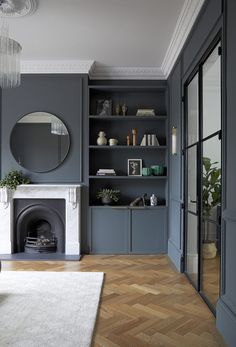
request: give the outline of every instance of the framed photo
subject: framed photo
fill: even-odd
[[[142,176],[142,159],[128,159],[128,176]]]
[[[104,116],[108,116],[112,115],[112,100],[106,99],[101,99],[97,100],[97,115]]]

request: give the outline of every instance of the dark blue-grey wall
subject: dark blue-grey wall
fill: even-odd
[[[171,140],[171,131],[172,127],[177,127],[177,155],[170,155],[169,164],[170,169],[169,172],[169,224],[168,247],[168,253],[174,263],[179,271],[181,268],[181,261],[183,249],[182,234],[182,171],[181,138],[182,120],[181,116],[182,106],[181,78],[182,74],[182,65],[180,60],[176,65],[175,68],[170,76],[168,81],[169,87],[170,118],[169,122],[170,126],[169,133],[169,137]]]
[[[168,81],[170,92],[170,135],[172,126],[178,126],[178,155],[169,157],[170,174],[169,231],[168,254],[179,270],[181,269],[181,257],[183,253],[182,241],[183,237],[183,220],[181,212],[182,188],[182,173],[181,142],[183,145],[183,112],[181,104],[181,95],[183,95],[183,85],[200,60],[216,36],[221,33],[224,69],[223,74],[223,168],[223,201],[222,242],[221,293],[216,309],[216,324],[230,347],[236,346],[236,276],[235,272],[236,258],[236,205],[235,201],[236,191],[235,179],[236,175],[235,153],[236,143],[235,131],[236,127],[236,119],[235,115],[236,105],[235,91],[236,81],[236,48],[235,44],[236,40],[235,20],[236,16],[236,0],[206,0],[199,17],[169,77]],[[182,128],[182,139],[180,139],[180,132]]]
[[[69,183],[80,182],[83,180],[82,173],[82,117],[85,112],[86,105],[83,99],[83,90],[87,90],[87,75],[23,75],[20,88],[7,89],[2,91],[1,131],[1,176],[3,177],[9,170],[14,169],[21,170],[30,177],[32,182],[37,183],[61,183],[65,182]],[[68,155],[63,163],[54,170],[44,173],[34,173],[23,169],[16,161],[12,155],[10,148],[10,135],[15,123],[24,115],[36,111],[48,112],[58,116],[65,124],[69,131],[71,143]]]
[[[224,73],[225,77],[224,109],[225,117],[224,121],[225,127],[225,147],[224,186],[223,206],[222,235],[222,258],[221,297],[217,304],[217,326],[225,338],[229,346],[236,346],[236,274],[235,270],[236,262],[236,202],[235,204],[236,190],[235,180],[236,174],[236,159],[235,155],[236,143],[235,128],[236,130],[236,100],[235,96],[236,80],[236,48],[235,44],[236,40],[236,27],[235,23],[236,17],[236,0],[227,0],[225,3],[224,13],[225,55],[225,69]]]

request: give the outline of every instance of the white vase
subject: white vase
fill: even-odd
[[[106,136],[105,132],[101,131],[100,131],[98,135],[97,141],[97,145],[101,146],[105,146],[107,144],[107,140],[105,136]]]

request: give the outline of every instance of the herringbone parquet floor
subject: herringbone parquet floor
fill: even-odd
[[[189,283],[183,274],[179,274],[171,265],[166,256],[86,256],[79,262],[3,262],[2,270],[51,271],[101,271],[105,273],[105,279],[99,315],[95,333],[93,347],[144,347],[148,346],[163,347],[225,347],[224,341],[216,330],[214,317],[205,304]]]

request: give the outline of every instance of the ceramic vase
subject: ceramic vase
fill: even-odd
[[[107,143],[106,135],[105,132],[101,131],[100,131],[98,135],[97,141],[97,145],[101,146],[105,146]]]

